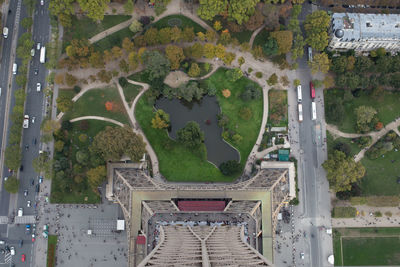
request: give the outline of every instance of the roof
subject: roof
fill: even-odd
[[[334,13],[332,16],[332,28],[336,38],[341,38],[345,41],[354,41],[370,39],[378,39],[382,40],[395,39],[400,39],[400,14],[372,14],[350,13]]]
[[[225,201],[178,201],[178,208],[182,211],[223,211],[225,208]]]
[[[139,235],[138,237],[137,235],[136,244],[141,245],[145,245],[146,243],[146,237],[143,235]]]
[[[117,230],[121,230],[121,231],[125,230],[125,220],[117,220]]]
[[[289,156],[290,152],[289,150],[281,149],[279,150],[278,151],[278,155],[279,161],[287,161],[289,160]]]

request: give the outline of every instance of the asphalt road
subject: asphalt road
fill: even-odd
[[[40,6],[38,0],[36,6],[34,13],[33,39],[35,43],[35,54],[30,63],[28,78],[28,86],[25,110],[25,114],[30,116],[29,128],[23,130],[22,142],[23,150],[22,163],[23,169],[20,173],[20,185],[19,192],[16,198],[12,197],[4,190],[1,192],[0,215],[6,216],[19,208],[23,208],[24,215],[32,215],[36,214],[35,205],[37,195],[35,191],[35,187],[38,182],[38,174],[35,173],[32,166],[33,159],[37,157],[39,153],[40,141],[40,126],[44,111],[44,97],[43,90],[46,86],[45,80],[47,73],[45,66],[39,62],[40,51],[36,49],[37,43],[45,44],[49,41],[50,25],[50,21],[48,7],[48,0],[45,6]],[[16,254],[12,260],[16,266],[30,264],[32,256],[31,253],[33,246],[31,234],[26,234],[25,225],[11,225],[7,227],[6,225],[0,225],[0,231],[2,238],[7,234],[10,245],[14,245],[16,249]],[[15,22],[16,7],[19,1],[10,1],[10,10],[12,10],[7,19],[7,25],[10,31],[8,39],[4,44],[0,70],[1,84],[1,88],[6,88],[9,73],[10,59],[10,55],[16,47],[11,47],[11,37],[13,33],[12,29]],[[26,10],[22,4],[19,21],[28,16]],[[5,97],[1,97],[0,108],[3,115],[5,111]],[[18,88],[13,77],[12,82],[12,94]],[[9,176],[8,168],[4,165],[3,176]],[[17,244],[19,240],[24,240],[24,245],[20,249]],[[37,83],[41,83],[42,90],[38,93],[36,87]],[[21,255],[26,254],[26,263],[21,263]],[[1,130],[3,130],[4,115],[0,117]],[[18,38],[25,30],[19,25]],[[14,105],[13,96],[10,105],[10,113]],[[31,201],[31,207],[27,207],[27,200]],[[24,190],[28,190],[28,196],[24,196]],[[17,63],[20,67],[20,60],[16,60]],[[34,74],[35,70],[38,70],[38,75]],[[34,186],[30,185],[33,178]]]

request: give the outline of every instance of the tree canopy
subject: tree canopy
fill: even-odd
[[[185,59],[185,57],[183,53],[183,49],[182,48],[175,45],[168,45],[165,50],[166,54],[166,56],[170,62],[171,69],[174,70],[178,69],[180,66],[181,61]]]
[[[149,74],[149,80],[163,78],[170,72],[170,63],[168,59],[158,51],[145,51],[142,56],[143,64],[144,62],[146,72]]]
[[[78,2],[81,8],[84,12],[86,12],[87,17],[88,17],[96,21],[99,20],[103,20],[105,12],[107,6],[110,2],[110,0],[78,0]]]
[[[325,10],[314,11],[312,14],[307,15],[304,25],[306,32],[306,37],[307,35],[306,41],[312,48],[318,51],[323,51],[328,44],[328,39],[329,37],[327,33],[328,28],[330,24],[330,17]]]
[[[12,176],[13,177],[9,177],[4,183],[4,188],[7,192],[15,194],[16,193],[18,193],[19,185],[19,181],[16,177]]]
[[[204,135],[203,130],[202,132],[198,123],[193,121],[189,121],[185,126],[185,127],[178,130],[177,135],[177,140],[185,146],[192,149],[200,146],[204,141]]]
[[[346,157],[345,153],[341,151],[335,150],[329,157],[329,159],[322,164],[327,173],[327,178],[330,184],[330,187],[336,192],[347,191],[351,190],[352,184],[360,180],[365,174],[365,169],[361,163],[359,162],[356,163],[352,157]]]
[[[89,184],[92,189],[94,189],[101,185],[104,180],[105,180],[106,176],[106,167],[102,165],[100,166],[98,166],[87,171],[86,176],[87,174],[88,182]]]
[[[271,37],[276,39],[279,49],[279,53],[281,54],[285,54],[289,52],[292,46],[293,38],[293,33],[290,31],[286,30],[284,31],[279,31],[271,32],[270,35]]]

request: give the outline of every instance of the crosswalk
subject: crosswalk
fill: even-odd
[[[0,224],[8,224],[9,222],[9,218],[6,216],[0,216]]]
[[[12,261],[12,257],[10,253],[6,253],[5,256],[4,260],[6,264],[13,262]]]

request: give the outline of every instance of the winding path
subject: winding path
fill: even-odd
[[[266,21],[265,23],[253,32],[249,41],[249,45],[251,49],[252,48],[254,41],[259,32],[267,26],[267,25]]]
[[[70,122],[74,122],[84,120],[99,120],[109,122],[117,125],[121,127],[124,127],[124,124],[120,122],[109,118],[98,116],[81,116],[83,117],[78,117],[70,120]]]

